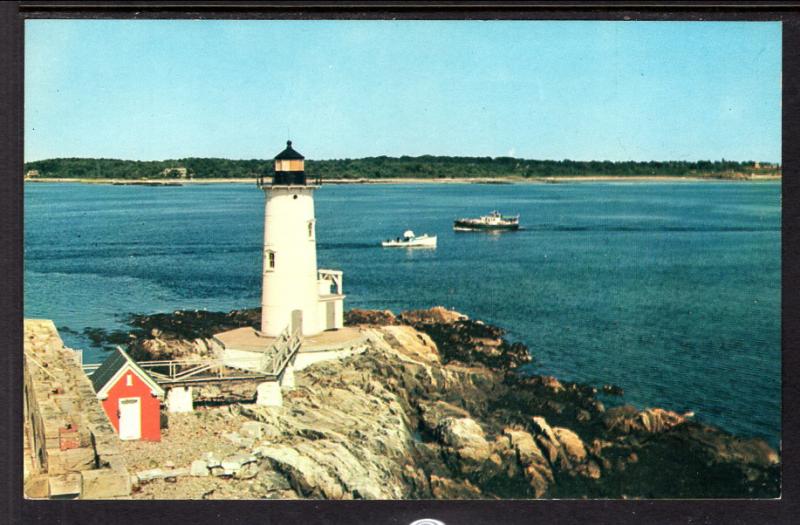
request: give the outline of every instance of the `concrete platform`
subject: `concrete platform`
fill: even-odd
[[[292,379],[294,371],[303,369],[312,364],[324,361],[344,358],[365,351],[367,344],[367,337],[357,328],[345,327],[337,330],[326,331],[316,335],[303,338],[301,346],[292,363],[287,369],[290,373]],[[244,369],[260,366],[262,356],[268,352],[276,338],[261,336],[253,327],[246,327],[215,334],[214,338],[223,348],[222,359],[229,366]]]
[[[358,328],[350,327],[345,327],[337,330],[326,331],[314,336],[304,337],[300,353],[339,350],[349,348],[360,345],[367,340]],[[266,352],[275,341],[275,338],[260,335],[253,327],[244,327],[213,335],[215,339],[226,349],[250,352]]]

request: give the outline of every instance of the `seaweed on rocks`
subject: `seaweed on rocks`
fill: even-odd
[[[198,310],[184,310],[171,313],[160,313],[148,315],[134,314],[129,317],[128,323],[136,329],[137,335],[152,334],[159,337],[181,339],[208,338],[219,332],[246,326],[257,326],[260,321],[260,308],[251,309],[235,310],[229,312],[213,312]]]
[[[362,325],[381,326],[396,325],[400,322],[391,311],[387,310],[380,311],[375,310],[352,309],[344,313],[344,323],[347,326]]]
[[[90,340],[92,346],[109,351],[118,345],[125,346],[135,359],[150,360],[170,356],[153,354],[151,342],[170,342],[191,341],[201,339],[210,339],[215,333],[247,326],[256,326],[260,321],[260,309],[250,309],[236,310],[229,312],[212,312],[201,310],[181,310],[170,313],[140,314],[129,314],[120,319],[132,329],[109,331],[101,328],[85,327],[82,334]]]
[[[101,328],[85,327],[81,333],[89,339],[93,347],[102,349],[108,351],[112,350],[116,345],[125,345],[129,343],[131,339],[131,335],[128,331],[122,330],[117,330],[109,331]]]
[[[76,331],[69,327],[70,326],[62,325],[64,326],[57,327],[58,331],[62,333],[68,333],[74,335],[79,335],[79,332]]]

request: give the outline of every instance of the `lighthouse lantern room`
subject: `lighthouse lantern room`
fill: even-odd
[[[287,140],[287,147],[274,158],[274,171],[271,181],[259,176],[257,184],[265,193],[262,305],[260,333],[265,336],[278,337],[288,326],[293,333],[298,331],[304,336],[314,335],[326,330],[340,329],[343,325],[342,271],[318,270],[316,250],[316,228],[313,193],[320,186],[307,183],[303,156],[292,148],[292,142]]]

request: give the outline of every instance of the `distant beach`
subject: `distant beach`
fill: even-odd
[[[538,184],[600,182],[635,182],[639,183],[658,182],[743,181],[747,182],[764,181],[778,181],[782,179],[782,175],[753,175],[738,177],[647,175],[637,176],[627,176],[589,175],[587,176],[561,176],[526,178],[513,176],[505,177],[465,178],[397,178],[321,179],[326,184]],[[255,184],[256,178],[215,178],[193,179],[167,179],[163,180],[143,179],[64,178],[26,178],[24,182],[43,183],[74,183],[128,185],[169,186],[188,184],[196,185],[211,184]]]

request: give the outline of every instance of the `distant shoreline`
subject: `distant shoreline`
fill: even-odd
[[[559,176],[528,178],[516,177],[454,178],[393,178],[371,179],[323,179],[323,184],[379,184],[383,185],[404,184],[540,184],[596,182],[634,182],[638,183],[655,182],[717,182],[724,181],[743,182],[778,181],[782,179],[782,175],[755,175],[743,177],[682,176],[641,175],[643,176]],[[73,183],[96,184],[163,186],[217,184],[255,184],[255,178],[219,178],[197,179],[118,179],[56,178],[27,178],[24,182],[39,183]]]

